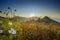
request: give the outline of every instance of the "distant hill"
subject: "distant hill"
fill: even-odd
[[[52,19],[47,16],[46,16],[42,18],[37,17],[33,17],[29,19],[30,20],[25,22],[30,23],[36,22],[35,23],[37,22],[40,23],[44,23],[48,24],[53,23],[60,24],[60,23]]]
[[[40,20],[43,22],[49,23],[53,22],[58,23],[58,22],[46,16]]]
[[[10,19],[11,21],[15,21],[24,22],[31,23],[35,22],[36,24],[36,22],[41,23],[47,23],[45,24],[53,23],[60,24],[60,23],[52,19],[47,16],[43,17],[44,18],[37,17],[33,17],[29,18],[16,16],[12,18],[8,18],[2,17],[0,15],[0,20]]]

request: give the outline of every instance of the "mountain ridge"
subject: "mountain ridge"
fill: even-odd
[[[51,17],[46,16],[42,18],[38,17],[31,17],[29,18],[16,16],[12,18],[8,18],[10,19],[13,20],[17,18],[18,18],[19,22],[35,22],[42,23],[43,22],[48,23],[52,23],[52,22],[60,24],[60,22],[57,22],[57,21],[50,18]],[[2,17],[0,16],[0,20],[3,19],[8,19],[4,17]]]

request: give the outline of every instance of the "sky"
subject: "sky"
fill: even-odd
[[[0,10],[4,11],[9,9],[6,8],[10,7],[12,10],[16,9],[16,10],[15,14],[19,16],[29,17],[34,16],[39,16],[37,17],[42,16],[47,16],[51,17],[60,18],[60,1],[58,0],[0,0]],[[14,15],[14,10],[13,13]]]

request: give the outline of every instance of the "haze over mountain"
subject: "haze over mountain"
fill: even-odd
[[[42,22],[50,22],[48,23],[52,22],[59,22],[60,21],[58,18],[50,18],[47,16],[42,17],[44,18],[38,17],[32,17],[26,18],[28,17],[22,17],[16,16],[12,18],[9,19],[15,20],[13,19],[18,18],[20,22],[32,21],[36,21],[40,22],[44,21]],[[9,17],[4,17],[0,16],[0,20],[2,17],[2,19],[7,18]],[[58,21],[58,20],[59,20],[59,21]]]

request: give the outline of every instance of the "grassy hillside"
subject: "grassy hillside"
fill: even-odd
[[[4,17],[2,17],[0,18],[0,21],[3,21],[0,23],[0,30],[2,26],[2,30],[4,31],[2,33],[0,33],[0,40],[60,40],[60,25],[53,20],[54,22],[52,22],[48,24],[47,21],[44,21],[44,20],[42,22],[40,22],[41,20],[40,19],[33,22],[30,20],[29,22],[22,22],[20,23],[19,20],[21,19],[19,17],[15,17],[10,19],[10,18],[4,18]],[[12,30],[13,29],[14,29],[14,31],[16,31],[16,32],[14,32],[15,34],[9,33],[8,30],[10,30],[10,29]],[[48,20],[51,20],[47,18]],[[49,23],[50,21],[48,21]],[[11,28],[13,28],[11,29]],[[45,20],[46,20],[46,19]],[[29,23],[30,22],[30,23]],[[47,24],[46,23],[47,23]]]

